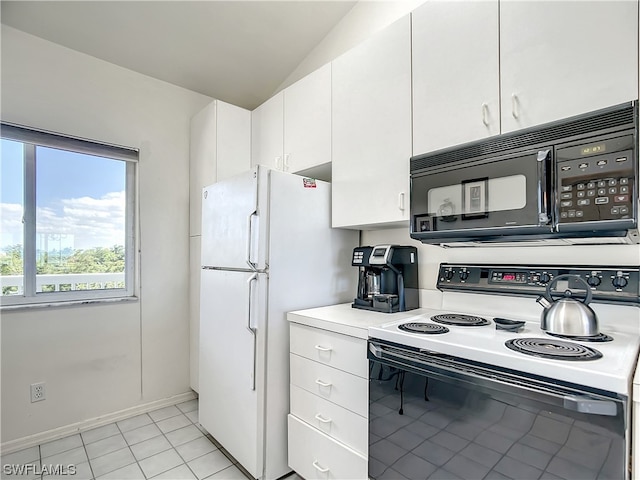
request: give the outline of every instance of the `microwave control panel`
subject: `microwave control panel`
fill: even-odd
[[[629,221],[635,218],[634,205],[637,198],[636,185],[635,157],[633,148],[624,149],[633,139],[632,135],[564,148],[557,151],[556,179],[558,187],[556,191],[557,199],[557,221],[560,225],[581,222],[588,222],[625,220]]]
[[[544,293],[548,284],[558,275],[577,275],[588,283],[595,301],[618,303],[638,302],[640,298],[640,267],[590,267],[504,266],[440,264],[437,286],[439,290],[454,290],[483,293],[537,296]],[[584,291],[584,285],[578,281],[559,282],[555,289],[561,292],[567,289],[575,290],[579,297],[580,290]]]

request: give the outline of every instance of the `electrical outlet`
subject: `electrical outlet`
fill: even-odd
[[[30,384],[31,402],[36,402],[40,401],[45,400],[45,382]]]

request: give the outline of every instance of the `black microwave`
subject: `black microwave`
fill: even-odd
[[[635,101],[548,124],[412,157],[410,163],[410,233],[412,238],[431,244],[449,244],[459,242],[502,242],[526,240],[574,239],[576,243],[590,243],[583,239],[592,239],[597,243],[640,243],[638,231],[638,105]]]

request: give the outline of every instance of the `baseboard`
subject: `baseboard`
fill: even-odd
[[[27,448],[38,445],[81,432],[102,426],[134,416],[152,411],[161,408],[185,402],[198,397],[193,391],[140,405],[83,421],[50,430],[0,444],[0,452],[4,455]]]

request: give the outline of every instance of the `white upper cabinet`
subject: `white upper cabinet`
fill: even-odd
[[[332,64],[332,222],[334,227],[368,228],[375,226],[407,225],[409,209],[409,160],[412,152],[411,129],[411,47],[410,18],[408,15],[336,59]]]
[[[259,164],[282,170],[283,170],[284,139],[284,123],[283,119],[284,113],[284,93],[281,91],[251,112],[251,161],[252,167]]]
[[[628,101],[638,98],[638,1],[564,1],[550,2],[501,0],[500,5],[500,60],[502,115],[502,131],[507,132],[552,121]]]
[[[320,68],[284,90],[284,145],[283,158],[284,170],[295,173],[329,163],[331,159],[331,64],[327,64]]]
[[[498,0],[484,1],[453,1],[430,0],[412,12],[413,121],[413,154],[415,155],[475,140],[500,133],[500,104],[498,55],[499,51],[498,18]]]
[[[249,169],[251,164],[251,111],[220,101],[216,100],[192,117],[190,128],[190,236],[200,235],[201,229],[201,200],[202,188],[215,182]]]
[[[331,65],[327,64],[275,95],[252,112],[252,164],[262,164],[287,172],[296,173],[323,166],[330,172],[331,152]],[[317,177],[326,180],[331,179],[326,177]]]

